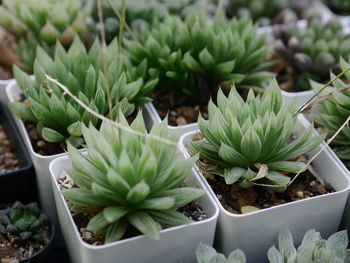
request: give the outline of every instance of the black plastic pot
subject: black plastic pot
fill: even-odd
[[[0,204],[8,203],[12,203],[18,200],[25,202],[37,201],[37,189],[35,175],[33,165],[19,132],[16,127],[13,117],[6,105],[0,102],[0,123],[3,127],[7,136],[10,141],[14,153],[20,161],[20,169],[6,173],[0,174]]]
[[[18,261],[21,263],[46,263],[51,262],[51,259],[50,259],[53,246],[53,241],[55,234],[55,229],[53,225],[50,221],[50,226],[51,234],[49,242],[47,243],[45,247],[43,247],[40,251],[29,258]]]
[[[37,253],[26,259],[20,260],[19,263],[48,263],[52,261],[48,259],[50,259],[53,246],[53,240],[55,236],[55,229],[53,224],[49,221],[50,231],[50,239],[46,245],[45,247],[44,247]],[[0,206],[0,210],[10,206],[12,206],[12,202],[11,204],[1,204]],[[25,204],[29,202],[23,202]]]

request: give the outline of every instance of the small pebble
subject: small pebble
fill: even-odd
[[[302,198],[304,198],[304,194],[303,191],[297,191],[296,193],[297,197]]]

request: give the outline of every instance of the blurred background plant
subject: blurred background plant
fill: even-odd
[[[313,263],[319,262],[326,263],[333,263],[337,262],[342,263],[350,263],[350,252],[347,248],[348,242],[347,230],[340,231],[331,235],[327,240],[322,238],[319,232],[312,229],[305,233],[304,237],[301,244],[298,248],[295,248],[292,234],[288,229],[284,229],[279,232],[278,239],[278,249],[274,246],[270,248],[267,254],[270,263],[304,263],[308,262]]]
[[[87,51],[80,39],[77,36],[67,52],[59,42],[56,46],[55,55],[53,59],[41,48],[37,48],[37,55],[34,65],[35,80],[15,66],[14,70],[15,78],[19,87],[24,93],[26,100],[21,102],[14,102],[8,105],[12,112],[24,120],[35,124],[39,132],[47,142],[64,142],[68,140],[75,145],[82,143],[80,127],[81,123],[89,124],[90,122],[98,128],[101,122],[94,116],[86,111],[71,98],[66,96],[56,84],[46,81],[45,74],[56,79],[68,87],[71,92],[92,109],[103,115],[115,119],[120,109],[127,116],[131,115],[137,108],[137,106],[151,101],[148,95],[156,84],[158,79],[153,79],[145,83],[143,78],[147,64],[142,62],[138,67],[132,66],[129,58],[119,53],[117,38],[109,44],[105,51],[97,38],[89,51]]]
[[[332,137],[348,118],[350,114],[350,90],[346,89],[347,86],[350,81],[350,73],[346,72],[344,80],[339,79],[333,82],[331,86],[327,87],[320,95],[325,95],[331,92],[335,93],[326,99],[316,104],[315,107],[316,111],[311,114],[311,118],[321,127],[319,128],[320,132],[326,133],[328,138]],[[340,134],[332,141],[331,146],[340,159],[345,161],[346,166],[350,168],[349,164],[350,156],[350,128],[347,126],[342,129]],[[319,92],[323,88],[323,84],[311,80],[311,85],[315,92]],[[344,70],[350,67],[350,62],[341,58],[340,63],[341,69]],[[330,79],[335,77],[334,73],[330,73]],[[346,88],[345,89],[339,93],[335,91]]]
[[[133,30],[137,30],[144,26],[148,27],[152,24],[153,20],[163,21],[168,15],[176,15],[182,18],[186,17],[186,14],[192,11],[197,11],[200,9],[205,9],[207,6],[207,0],[131,0],[125,1],[125,21]],[[102,2],[104,22],[107,42],[111,41],[119,32],[120,25],[120,21],[116,13],[116,9],[119,13],[121,9],[121,1],[117,0],[105,0],[100,2]],[[97,35],[101,27],[98,15],[97,1],[93,1],[95,5],[91,16],[87,20],[88,29]],[[125,31],[125,36],[130,37],[129,33]]]
[[[329,7],[330,7],[333,12],[339,15],[350,15],[350,1],[344,0],[323,0],[324,3]]]
[[[0,8],[0,24],[16,37],[17,42],[14,46],[16,53],[21,58],[20,67],[27,71],[31,72],[34,64],[36,47],[38,45],[45,49],[49,54],[53,54],[56,41],[59,40],[64,47],[69,47],[73,40],[75,35],[83,35],[86,29],[85,21],[91,5],[87,4],[83,4],[82,0],[4,0]]]
[[[313,16],[322,17],[319,8],[313,8],[318,6],[314,4],[315,0],[227,0],[226,7],[226,12],[229,17],[235,17],[248,16],[260,25],[265,26],[273,24],[295,23],[298,19],[313,17]]]
[[[275,50],[277,57],[283,62],[278,70],[278,79],[281,84],[281,88],[290,91],[301,91],[310,89],[309,78],[318,82],[324,82],[328,80],[328,74],[330,69],[339,73],[339,66],[338,61],[341,56],[348,57],[350,53],[350,35],[344,33],[343,28],[340,22],[336,20],[332,20],[326,23],[322,23],[319,19],[313,19],[308,22],[306,29],[294,24],[291,24],[275,27],[274,33],[277,40]]]

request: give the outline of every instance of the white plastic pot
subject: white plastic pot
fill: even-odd
[[[22,120],[16,116],[14,116],[16,123],[24,141],[28,151],[32,159],[36,174],[37,181],[41,207],[46,214],[50,217],[55,226],[59,226],[57,215],[50,178],[49,165],[51,161],[59,157],[66,155],[66,153],[64,153],[47,156],[42,155],[35,152],[32,145],[24,124]],[[18,96],[21,92],[17,85],[15,80],[11,80],[6,89],[6,93],[9,101],[13,102],[18,100]],[[151,122],[149,118],[145,116],[146,127],[151,127]]]
[[[296,103],[298,104],[298,107],[300,107],[303,105],[315,94],[313,90],[298,92],[289,92],[281,90],[281,91],[283,102],[287,104]]]
[[[7,104],[8,100],[6,93],[6,86],[13,80],[11,79],[7,80],[0,80],[0,101],[5,102],[3,103]]]
[[[291,230],[296,244],[300,244],[303,236],[307,230],[314,228],[321,233],[322,237],[328,237],[338,229],[350,188],[350,184],[349,173],[343,169],[335,159],[330,148],[326,146],[326,149],[314,160],[313,165],[323,179],[332,185],[336,192],[297,201],[257,211],[247,214],[242,214],[238,215],[230,213],[223,208],[210,186],[201,174],[197,167],[195,167],[196,172],[200,175],[203,182],[216,201],[220,209],[215,243],[218,249],[227,255],[234,249],[238,247],[246,253],[249,262],[266,262],[266,252],[273,243],[280,229],[287,227]],[[306,119],[299,114],[295,128],[295,134],[301,134],[309,125]],[[182,136],[180,143],[180,147],[186,156],[189,156],[185,146],[187,142],[191,140],[195,132],[191,132]],[[310,152],[309,157],[315,154],[320,148]]]
[[[109,263],[113,262],[124,263],[129,263],[133,262],[142,263],[146,263],[150,262],[155,263],[177,263],[181,262],[186,263],[190,263],[195,262],[195,248],[200,241],[210,245],[213,243],[217,219],[219,211],[212,197],[207,193],[197,201],[208,216],[206,220],[185,225],[169,228],[161,231],[159,241],[151,240],[143,236],[139,236],[100,246],[96,246],[90,245],[83,241],[74,222],[65,200],[61,194],[57,179],[65,175],[65,169],[71,167],[71,162],[67,156],[54,160],[50,165],[51,176],[55,199],[58,211],[59,219],[62,229],[73,263]],[[196,174],[192,174],[186,182],[187,185],[194,186],[204,189],[206,188]]]
[[[191,131],[197,130],[198,129],[198,125],[197,123],[193,123],[191,124],[176,126],[172,126],[168,125],[168,128],[169,134],[175,134],[179,136]],[[157,111],[152,103],[149,103],[144,105],[144,115],[149,119],[151,124],[153,125],[153,124],[162,122],[162,121]]]
[[[40,199],[40,204],[42,209],[49,217],[55,226],[58,226],[58,222],[55,204],[51,185],[49,173],[49,163],[56,158],[65,155],[65,153],[58,154],[49,156],[45,156],[37,153],[34,150],[24,124],[22,120],[16,116],[14,116],[16,123],[21,134],[24,142],[31,157],[35,169],[38,188]],[[21,92],[17,85],[15,80],[12,80],[6,88],[6,91],[9,102],[14,102],[18,100],[18,96]]]

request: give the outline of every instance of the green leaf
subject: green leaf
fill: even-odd
[[[198,263],[207,263],[217,254],[216,250],[212,247],[200,242],[197,247],[196,250],[196,258]]]
[[[98,213],[98,214],[91,218],[87,226],[87,230],[90,231],[95,231],[100,230],[106,227],[110,224],[105,218],[103,212]]]
[[[248,163],[247,159],[233,148],[229,146],[222,142],[218,153],[220,157],[232,166],[244,166],[248,164]]]
[[[147,184],[146,182],[142,181],[140,182],[130,189],[129,193],[128,193],[126,198],[130,203],[135,204],[142,202],[148,195],[150,192],[150,188]]]
[[[300,172],[304,168],[305,164],[304,162],[290,161],[279,161],[277,162],[273,162],[268,164],[268,168],[271,170],[284,171],[294,173],[296,173]]]
[[[83,136],[82,135],[81,127],[81,123],[82,122],[79,121],[75,122],[68,126],[67,131],[68,131],[70,135],[77,137]]]
[[[37,122],[38,121],[37,119],[32,112],[29,105],[28,107],[28,105],[21,102],[10,102],[8,105],[8,106],[12,113],[25,121],[33,122]]]
[[[127,229],[128,224],[126,220],[120,220],[108,226],[105,239],[105,243],[111,243],[117,241],[121,239],[125,233]]]
[[[199,189],[191,187],[181,187],[179,188],[161,191],[154,196],[157,197],[167,197],[174,198],[175,202],[172,208],[178,208],[182,207],[204,195],[205,192],[201,189]]]
[[[52,129],[45,127],[42,130],[42,135],[44,139],[48,142],[55,143],[59,142],[63,142],[66,138],[65,136],[58,132]]]
[[[175,226],[187,224],[191,223],[191,220],[180,212],[170,209],[171,210],[156,211],[154,210],[148,211],[149,215],[156,221],[166,226]]]
[[[154,240],[159,240],[159,232],[161,228],[160,226],[148,213],[144,212],[136,212],[127,216],[129,222],[137,229],[143,234],[147,237]]]
[[[115,206],[111,207],[106,207],[102,212],[104,217],[109,223],[113,223],[118,221],[128,213],[129,213],[130,209],[126,207],[120,206]]]
[[[272,182],[273,183],[277,185],[284,186],[288,185],[288,184],[290,181],[290,177],[287,176],[277,172],[273,171],[268,171],[268,174],[266,178]]]
[[[73,189],[66,189],[62,190],[62,195],[74,204],[80,207],[89,207],[96,208],[109,206],[113,206],[115,204],[113,201],[104,198],[95,194],[88,190],[76,188],[71,188]]]
[[[145,210],[164,210],[169,209],[173,207],[175,202],[174,198],[168,197],[162,197],[160,198],[150,198],[145,200],[139,204],[135,206],[135,208]]]
[[[224,171],[224,175],[226,184],[230,185],[236,183],[247,171],[247,169],[245,169],[238,167],[233,167],[235,168],[225,169]]]

